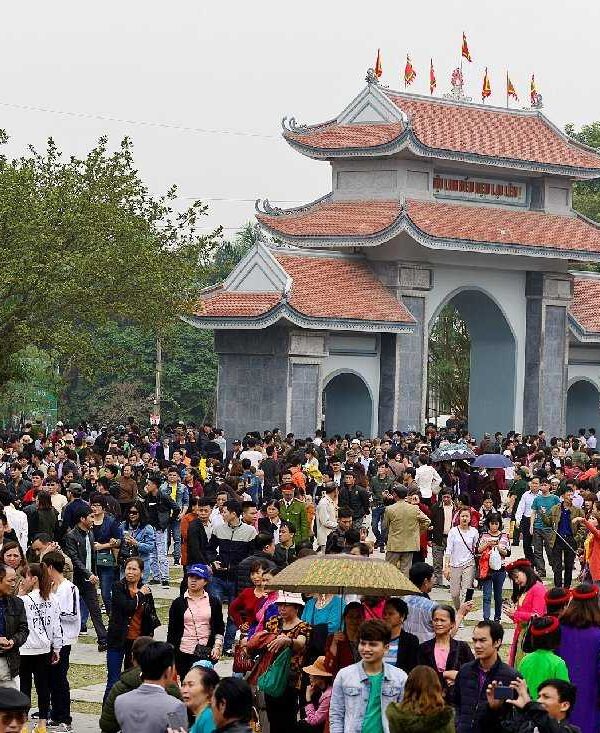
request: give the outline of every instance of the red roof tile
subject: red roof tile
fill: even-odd
[[[206,294],[201,301],[194,315],[209,317],[235,317],[244,316],[251,317],[261,315],[272,309],[280,300],[280,294],[272,292],[230,292],[218,290]]]
[[[580,278],[574,277],[573,298],[569,309],[572,315],[584,330],[593,333],[600,333],[600,312],[598,308],[598,303],[600,303],[600,280],[588,278]]]
[[[316,318],[371,321],[380,321],[386,323],[414,323],[414,319],[406,308],[375,276],[364,262],[350,259],[307,256],[273,253],[276,259],[292,279],[292,286],[288,298],[290,306],[303,315]],[[197,317],[230,318],[250,318],[265,314],[281,302],[281,295],[277,293],[228,291],[219,290],[206,293],[195,313]]]
[[[401,203],[397,201],[353,201],[323,202],[300,212],[273,216],[262,214],[256,215],[260,222],[288,236],[369,236],[384,230],[392,224],[401,212]]]
[[[388,143],[400,136],[404,130],[404,126],[400,123],[390,123],[354,124],[338,125],[334,123],[301,133],[287,131],[283,134],[286,138],[311,147],[326,149],[336,149],[351,148],[374,147]]]
[[[274,253],[276,258],[292,279],[292,288],[289,300],[291,305],[300,312],[310,316],[319,317],[413,323],[414,319],[409,312],[375,276],[364,262],[351,259],[312,257]]]
[[[500,243],[550,248],[568,251],[575,250],[600,253],[600,229],[577,217],[555,215],[532,211],[518,211],[510,209],[408,200],[408,216],[417,227],[432,237],[464,240],[478,242]]]
[[[446,101],[423,98],[412,94],[381,90],[399,108],[408,115],[415,135],[422,144],[431,149],[505,159],[584,169],[600,169],[600,155],[582,148],[559,133],[540,113],[508,111],[471,104],[453,104]],[[323,151],[331,150],[371,148],[391,142],[402,134],[405,126],[401,123],[368,123],[339,125],[334,122],[309,128],[304,132],[285,131],[284,135],[288,140]]]

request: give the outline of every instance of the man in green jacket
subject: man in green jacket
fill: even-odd
[[[310,535],[306,509],[306,505],[301,501],[295,498],[295,488],[293,484],[289,483],[285,483],[280,488],[283,497],[279,504],[280,518],[292,524],[295,528],[295,543],[297,545],[304,541],[309,539]]]
[[[113,686],[103,703],[99,725],[102,733],[118,733],[120,727],[115,714],[115,701],[118,696],[138,688],[142,682],[139,664],[139,657],[144,650],[154,639],[148,636],[140,636],[133,642],[132,651],[133,667],[122,673],[121,677]],[[181,694],[179,688],[175,683],[170,683],[166,689],[168,694],[181,700]]]

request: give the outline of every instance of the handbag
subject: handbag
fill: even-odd
[[[112,550],[108,549],[104,549],[102,550],[98,550],[96,554],[96,563],[97,567],[116,567],[117,564]]]
[[[289,675],[291,666],[292,652],[290,647],[287,647],[278,654],[271,665],[258,679],[258,688],[266,695],[276,698],[281,697],[288,685]]]
[[[254,666],[254,661],[252,657],[248,652],[246,646],[242,644],[240,640],[236,645],[234,649],[233,666],[233,672],[238,673],[245,673],[251,671]]]

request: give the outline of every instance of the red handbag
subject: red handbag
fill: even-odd
[[[246,645],[239,642],[235,645],[233,661],[233,672],[240,673],[245,673],[251,671],[254,666],[254,659],[249,654]]]

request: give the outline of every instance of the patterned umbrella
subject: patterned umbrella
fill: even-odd
[[[437,448],[431,455],[431,459],[433,462],[437,462],[461,460],[470,461],[474,460],[476,457],[475,453],[465,444],[448,443]]]
[[[345,555],[324,555],[304,557],[295,561],[275,576],[269,586],[275,589],[301,593],[330,593],[334,594],[353,593],[376,596],[395,596],[420,593],[419,589],[409,581],[403,573],[390,563],[382,560],[344,554]]]

